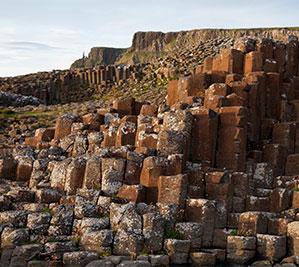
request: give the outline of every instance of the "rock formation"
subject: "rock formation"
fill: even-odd
[[[130,81],[132,82],[140,80],[143,76],[143,69],[145,65],[138,64],[138,65],[123,66],[115,65],[103,65],[93,68],[79,68],[61,71],[46,72],[6,78],[0,78],[0,90],[2,97],[6,96],[7,99],[9,94],[18,94],[26,96],[25,99],[29,100],[29,96],[33,99],[37,98],[40,102],[47,105],[60,104],[92,99],[92,96],[103,91],[108,90],[113,86],[119,85]],[[2,106],[18,106],[21,104],[11,100]],[[12,99],[13,95],[9,98]]]
[[[0,78],[0,91],[3,91],[28,96],[32,96],[37,98],[44,104],[52,104],[65,103],[73,101],[78,101],[78,98],[84,99],[88,96],[89,98],[92,91],[88,87],[81,83],[80,79],[76,78],[70,70],[61,71],[43,72],[13,77]]]
[[[81,59],[76,60],[71,66],[71,68],[91,68],[103,65],[114,65],[117,60],[127,49],[118,48],[100,47],[93,47],[86,58],[84,55]]]
[[[107,48],[92,48],[88,57],[84,63],[84,65],[82,59],[75,62],[72,66],[77,68],[86,67],[94,67],[103,64],[115,64],[119,63],[126,64],[131,64],[155,62],[160,57],[165,55],[170,56],[176,48],[185,50],[200,43],[204,43],[211,40],[220,39],[237,39],[241,37],[246,36],[257,38],[271,38],[280,41],[287,42],[287,36],[292,35],[299,37],[298,28],[278,28],[262,29],[256,28],[258,29],[204,29],[185,31],[162,33],[164,32],[136,32],[133,37],[131,47],[123,50],[111,48],[111,50],[107,50]],[[109,56],[110,60],[106,62],[103,60],[105,53]]]
[[[266,38],[257,43],[255,39],[244,39],[231,48],[222,49],[216,56],[207,58],[189,75],[169,82],[167,92],[166,103],[159,106],[130,98],[115,100],[112,105],[81,116],[67,113],[57,118],[55,127],[37,129],[34,136],[26,138],[24,143],[13,149],[0,149],[0,207],[1,263],[8,266],[63,266],[163,266],[188,263],[194,266],[213,266],[219,263],[270,266],[277,263],[283,266],[297,266],[299,253],[298,191],[299,163],[298,113],[299,93],[299,43],[296,37],[292,37],[285,43]]]
[[[10,106],[21,107],[29,105],[37,106],[41,104],[39,99],[35,97],[30,96],[26,96],[15,94],[8,92],[1,92],[0,90],[0,106]]]

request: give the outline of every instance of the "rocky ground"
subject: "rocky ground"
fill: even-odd
[[[0,164],[0,204],[1,266],[89,266],[129,267],[164,266],[297,266],[299,254],[299,196],[298,192],[299,158],[298,110],[299,102],[299,41],[291,36],[286,44],[271,39],[255,40],[247,38],[240,40],[221,38],[190,46],[184,51],[173,48],[173,54],[144,67],[142,79],[112,86],[92,96],[90,101],[46,106],[5,107],[1,109]],[[239,49],[223,48],[233,46]],[[74,84],[82,84],[76,80]]]
[[[89,112],[94,112],[98,108],[106,106],[105,102],[101,101],[85,101],[81,103],[73,103],[54,105],[47,106],[43,105],[36,106],[14,107],[13,106],[0,108],[0,118],[1,122],[0,127],[0,147],[13,147],[17,144],[22,144],[26,137],[34,135],[35,130],[42,127],[55,127],[55,122],[58,116],[68,112],[79,115],[85,114]]]
[[[26,96],[10,93],[12,92],[2,92],[1,90],[0,95],[0,106],[4,107],[7,106],[22,107],[30,105],[35,106],[37,106],[41,104],[40,100],[38,98],[30,96]]]

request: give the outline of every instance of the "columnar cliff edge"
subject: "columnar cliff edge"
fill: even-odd
[[[65,114],[57,119],[55,128],[40,128],[21,145],[12,150],[2,149],[0,163],[0,203],[1,263],[7,266],[90,266],[168,266],[178,264],[189,264],[193,266],[214,266],[218,263],[271,266],[297,266],[299,253],[298,187],[299,163],[299,41],[292,35],[287,43],[264,39],[259,42],[248,38],[236,43],[234,48],[223,49],[214,57],[209,57],[189,76],[170,81],[165,104],[159,106],[129,98],[114,101],[110,108],[102,108],[82,116]]]

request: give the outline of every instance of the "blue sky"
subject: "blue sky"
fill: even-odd
[[[298,12],[299,0],[271,1],[253,0],[249,1],[235,0],[217,1],[187,0],[116,0],[112,1],[92,0],[0,0],[0,76],[7,76],[47,70],[68,68],[73,61],[82,56],[83,50],[87,54],[92,46],[98,46],[129,47],[134,31],[174,31],[204,28],[229,28],[283,26],[299,26],[299,19]]]

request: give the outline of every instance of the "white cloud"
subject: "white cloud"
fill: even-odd
[[[5,46],[9,49],[13,50],[22,51],[34,50],[35,51],[37,50],[42,51],[46,51],[59,50],[60,48],[45,44],[36,42],[20,41],[13,41],[15,42],[10,42],[4,43],[4,47]]]
[[[15,33],[15,28],[13,27],[0,27],[0,34],[3,35],[11,35]]]

